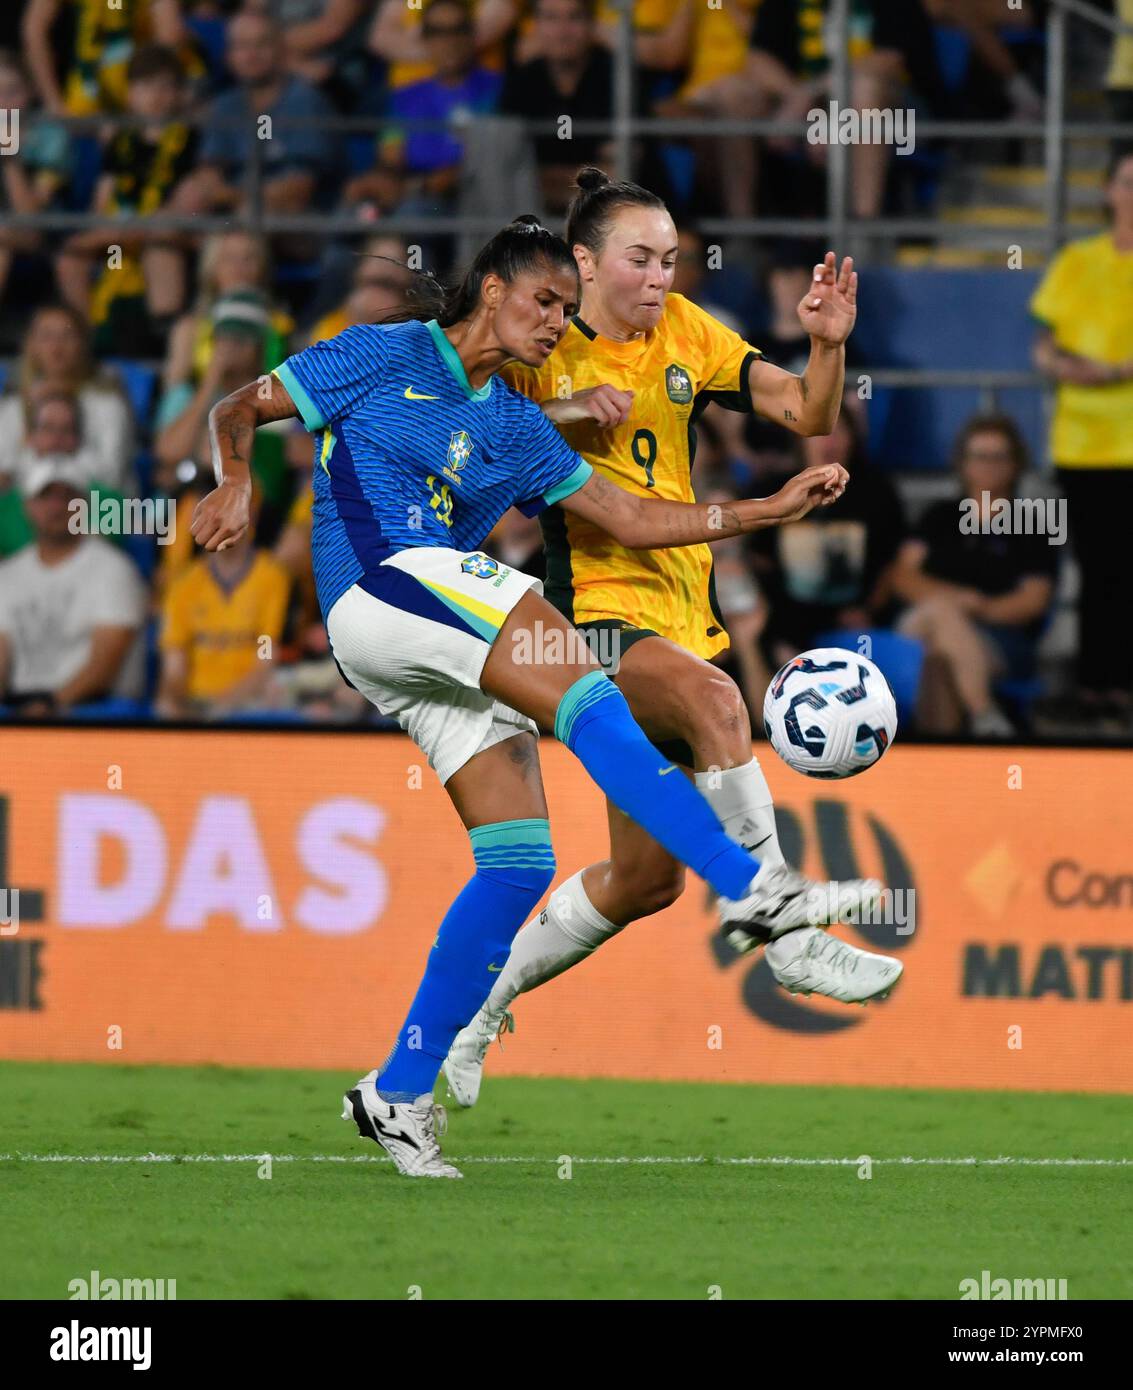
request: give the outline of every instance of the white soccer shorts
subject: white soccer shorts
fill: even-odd
[[[480,680],[489,651],[509,613],[529,590],[543,591],[540,580],[499,563],[483,553],[423,546],[397,553],[339,597],[327,617],[327,631],[334,655],[348,680],[386,716],[394,717],[419,746],[443,784],[477,753],[520,732],[539,734],[535,722],[481,691]]]

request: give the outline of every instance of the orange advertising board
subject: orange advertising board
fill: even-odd
[[[334,1067],[356,1074],[383,1058],[412,995],[440,918],[473,869],[467,836],[415,746],[399,735],[147,730],[6,730],[0,731],[0,1058]],[[501,1074],[1133,1092],[1133,755],[1117,751],[897,747],[872,772],[843,784],[805,780],[757,748],[777,802],[784,851],[812,876],[879,875],[890,889],[885,922],[838,928],[846,938],[902,956],[906,975],[890,1001],[863,1009],[785,995],[759,958],[737,958],[718,938],[706,887],[695,877],[676,906],[630,927],[580,966],[516,1003],[518,1032],[491,1064]],[[605,819],[600,794],[567,750],[547,739],[541,749],[560,878],[605,855]]]

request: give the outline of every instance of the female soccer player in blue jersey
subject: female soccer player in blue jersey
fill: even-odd
[[[634,497],[603,478],[569,448],[539,408],[494,376],[509,359],[540,366],[554,349],[579,301],[578,273],[568,246],[529,218],[504,228],[484,248],[435,321],[358,326],[310,347],[217,404],[209,417],[217,485],[193,514],[192,534],[210,552],[231,545],[249,526],[249,461],[256,426],[297,415],[316,437],[312,550],[317,591],[332,650],[346,678],[410,734],[429,758],[470,835],[476,871],[442,921],[422,981],[387,1061],[348,1092],[345,1114],[390,1153],[401,1172],[414,1176],[461,1176],[439,1153],[432,1089],[454,1036],[479,1010],[520,926],[552,882],[555,866],[535,742],[536,722],[552,728],[614,803],[715,888],[727,921],[742,922],[769,939],[815,919],[816,905],[782,889],[780,866],[761,865],[728,837],[705,800],[646,740],[623,698],[564,618],[542,596],[539,581],[494,561],[477,548],[510,505],[532,515],[554,502],[603,527],[620,545],[639,548],[677,546],[739,534],[799,517],[838,498],[848,477],[838,465],[803,471],[770,499],[741,501],[726,508]],[[565,661],[530,660],[534,639],[568,655]]]

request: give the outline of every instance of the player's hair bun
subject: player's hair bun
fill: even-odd
[[[576,177],[576,186],[584,192],[593,192],[610,184],[611,180],[603,170],[594,166],[586,166],[579,171]]]
[[[524,214],[515,218],[510,226],[512,230],[527,232],[542,232],[546,230],[541,224],[536,216],[532,214]]]
[[[601,168],[586,165],[577,172],[575,181],[577,190],[568,210],[567,221],[567,241],[570,246],[583,245],[594,255],[599,255],[610,231],[614,217],[621,207],[632,205],[665,210],[665,204],[660,197],[632,182],[612,180]]]

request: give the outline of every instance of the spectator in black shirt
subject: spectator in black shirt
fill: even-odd
[[[597,42],[593,0],[535,0],[532,40],[544,56],[507,69],[499,110],[503,113],[545,122],[558,122],[562,119],[611,121],[612,117],[613,72],[611,54]],[[576,190],[573,183],[580,165],[592,164],[612,172],[612,143],[598,135],[570,134],[560,137],[556,134],[535,136],[534,144],[546,211],[562,216]]]
[[[845,405],[830,436],[801,438],[793,468],[840,462],[850,473],[850,485],[836,508],[819,509],[794,525],[754,533],[751,544],[761,585],[767,594],[771,609],[765,640],[774,668],[815,644],[816,635],[832,628],[850,628],[859,632],[881,625],[892,603],[892,566],[906,534],[903,507],[890,478],[869,464],[856,414]]]
[[[857,111],[907,109],[916,97],[931,110],[939,109],[943,98],[932,29],[921,0],[850,0],[850,105]],[[829,0],[762,0],[753,29],[747,75],[754,87],[777,104],[776,116],[786,121],[806,120],[813,109],[827,110],[832,97],[830,67],[833,55],[829,45]],[[882,210],[891,145],[884,143],[857,143],[852,146],[851,199],[855,217],[876,217]],[[815,160],[824,159],[827,142],[805,143],[802,148]],[[772,143],[779,149],[797,147],[796,137]]]
[[[965,119],[996,119],[1002,117],[1018,120],[1039,121],[1044,117],[1044,101],[1027,72],[1027,31],[1042,30],[1045,16],[1034,0],[1018,0],[1006,6],[1002,0],[925,0],[925,7],[934,24],[961,30],[971,49],[972,62],[961,95],[964,108],[955,113]],[[1007,35],[1013,30],[1016,41],[1008,43]],[[1125,119],[1116,112],[1110,119]]]
[[[508,64],[498,110],[504,115],[521,115],[532,121],[613,121],[613,59],[602,43],[596,18],[596,0],[535,0],[530,44],[541,56],[527,63]],[[563,135],[535,135],[535,152],[546,212],[562,216],[575,193],[574,178],[582,164],[594,164],[613,173],[613,141],[600,135],[583,135],[562,124]],[[658,188],[660,176],[653,151],[638,161],[638,176],[651,188]],[[648,109],[641,83],[635,83],[637,115],[645,115]]]
[[[1007,510],[1002,504],[1014,502],[1018,481],[1026,466],[1026,449],[1014,420],[1004,416],[983,416],[969,421],[958,437],[955,459],[963,490],[962,501],[937,503],[924,515],[915,537],[901,548],[894,583],[896,593],[910,605],[899,622],[899,630],[926,643],[929,658],[922,681],[920,723],[927,732],[953,733],[961,731],[966,719],[969,732],[978,737],[1009,737],[1016,731],[993,699],[993,683],[1002,678],[1024,679],[1034,674],[1037,642],[1053,598],[1058,555],[1047,534],[1028,534],[1018,509]],[[1010,517],[1002,534],[993,516]]]

